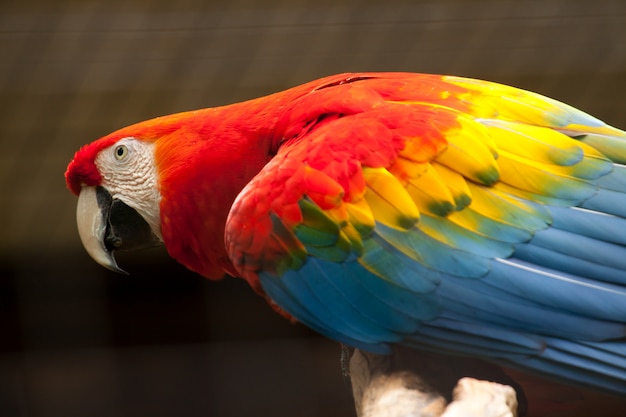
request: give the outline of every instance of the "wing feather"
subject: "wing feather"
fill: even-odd
[[[231,210],[225,236],[227,251],[240,274],[290,315],[334,339],[373,351],[386,352],[390,343],[402,343],[426,349],[486,357],[513,366],[620,393],[626,393],[626,236],[626,166],[626,133],[572,107],[534,93],[479,80],[416,74],[363,74],[331,82],[286,106],[275,133],[281,144],[275,156],[238,196]]]

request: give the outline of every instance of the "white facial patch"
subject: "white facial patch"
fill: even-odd
[[[162,240],[160,221],[160,203],[161,197],[158,187],[158,176],[155,165],[154,156],[154,143],[129,137],[120,140],[110,147],[101,151],[94,161],[103,178],[102,186],[106,188],[111,195],[113,199],[118,199],[137,211],[150,226],[155,235]]]

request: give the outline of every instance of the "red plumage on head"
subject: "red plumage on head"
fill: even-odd
[[[95,159],[102,150],[112,145],[119,140],[125,137],[135,137],[149,140],[153,140],[163,135],[168,134],[178,129],[185,118],[192,114],[192,112],[187,112],[153,119],[137,123],[121,129],[99,139],[83,147],[77,151],[73,159],[68,166],[65,175],[67,186],[75,195],[79,195],[82,185],[93,186],[99,185],[101,180],[101,175],[95,165]]]
[[[95,158],[101,150],[111,145],[120,138],[108,136],[84,146],[76,152],[75,156],[68,166],[65,176],[67,186],[75,195],[79,195],[82,185],[95,186],[100,184],[102,178],[95,164]]]

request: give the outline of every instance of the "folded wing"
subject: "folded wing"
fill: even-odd
[[[503,85],[464,78],[414,74],[363,74],[325,85],[290,104],[275,133],[282,143],[276,155],[241,193],[232,208],[226,230],[226,247],[237,271],[281,310],[325,335],[353,346],[384,353],[392,342],[438,351],[478,356],[614,392],[626,393],[626,168],[626,134],[574,108],[539,95]]]

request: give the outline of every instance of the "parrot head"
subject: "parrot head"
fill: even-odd
[[[171,256],[188,268],[208,278],[218,279],[226,274],[237,275],[224,249],[224,228],[229,210],[238,193],[269,159],[269,140],[258,140],[266,136],[258,133],[263,125],[250,117],[240,120],[235,119],[240,112],[225,108],[215,108],[169,115],[146,121],[118,130],[79,149],[68,166],[65,176],[68,188],[78,197],[77,218],[79,236],[89,255],[102,266],[117,272],[124,272],[115,262],[115,251],[134,249],[163,243]]]
[[[115,262],[114,251],[131,249],[158,244],[162,239],[160,223],[160,204],[161,197],[157,184],[157,174],[154,162],[154,142],[140,140],[134,137],[123,137],[116,140],[112,137],[108,137],[83,148],[78,152],[68,168],[66,177],[69,188],[78,195],[77,212],[77,221],[79,236],[85,248],[91,257],[100,264],[116,272],[124,272]]]

